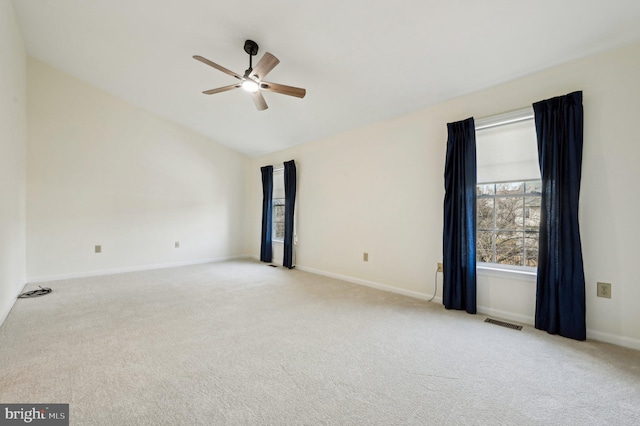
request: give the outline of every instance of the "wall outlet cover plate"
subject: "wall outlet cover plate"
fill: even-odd
[[[611,298],[611,283],[607,283],[599,282],[597,284],[597,296],[600,297],[607,298]]]

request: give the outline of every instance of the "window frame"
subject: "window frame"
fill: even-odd
[[[484,262],[478,262],[476,257],[476,268],[479,275],[494,276],[500,278],[506,278],[531,283],[535,283],[537,279],[537,268],[531,267],[508,265]],[[476,132],[486,129],[534,119],[534,113],[532,105],[527,107],[490,116],[480,118],[475,120],[475,128]]]
[[[541,179],[526,179],[517,181],[503,182],[484,182],[476,184],[476,207],[479,199],[493,199],[493,225],[492,229],[483,229],[483,231],[492,231],[492,259],[495,260],[497,256],[496,243],[496,236],[500,231],[509,232],[516,232],[522,234],[522,255],[523,263],[526,263],[526,234],[533,231],[527,231],[526,220],[528,207],[525,201],[528,197],[541,198],[541,192],[527,192],[527,185],[532,183],[542,185]],[[497,228],[496,200],[502,198],[502,199],[511,198],[519,198],[523,200],[522,205],[522,226],[515,230],[505,230]],[[535,277],[537,274],[537,266],[533,266],[506,264],[491,262],[483,262],[478,260],[478,255],[476,250],[476,267],[483,271],[497,273],[501,275],[504,273],[513,273],[522,275]],[[510,194],[498,194],[498,185],[511,184],[522,183],[522,192]],[[478,188],[482,185],[494,185],[493,194],[488,194],[478,195]],[[476,235],[480,230],[478,226],[478,214],[476,210]],[[537,231],[539,238],[539,222]]]
[[[272,232],[272,242],[284,243],[284,234],[285,212],[285,198],[272,198],[272,218],[271,222]],[[282,222],[283,230],[283,234],[282,238],[277,238],[276,225]],[[282,216],[281,222],[276,220],[277,215],[276,214],[276,208],[281,206],[283,211]]]

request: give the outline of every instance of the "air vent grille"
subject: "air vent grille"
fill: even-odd
[[[493,324],[512,329],[517,330],[521,330],[522,326],[510,323],[497,320],[489,318],[486,318],[484,322],[490,323]]]

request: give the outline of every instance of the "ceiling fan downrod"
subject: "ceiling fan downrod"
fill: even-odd
[[[249,60],[250,63],[248,68],[245,73],[245,76],[248,76],[253,69],[252,66],[252,57],[256,55],[257,55],[259,47],[257,43],[251,40],[246,40],[244,46],[244,51],[250,55]]]

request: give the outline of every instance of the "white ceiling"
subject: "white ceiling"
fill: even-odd
[[[167,118],[247,155],[256,156],[327,136],[424,107],[583,56],[640,40],[640,0],[398,0],[394,1],[348,0],[245,0],[241,2],[211,0],[13,0],[29,54],[123,99]],[[307,88],[307,96],[303,99],[265,92],[269,110],[258,112],[247,93],[238,90],[207,96],[201,91],[237,82],[233,78],[192,59],[196,53],[240,74],[248,67],[248,55],[242,50],[245,39],[253,39],[261,46],[253,65],[267,50],[282,61],[268,76],[268,81]]]

